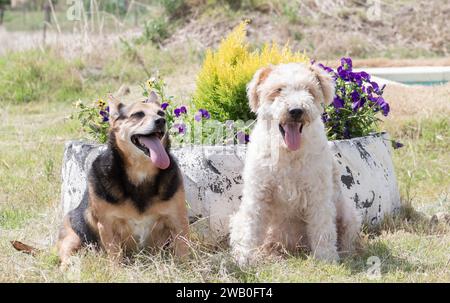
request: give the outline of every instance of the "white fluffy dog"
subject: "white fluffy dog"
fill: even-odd
[[[257,71],[247,88],[248,97],[251,109],[257,114],[257,121],[250,138],[243,177],[244,181],[243,200],[237,213],[230,220],[230,240],[234,257],[241,266],[252,263],[261,255],[274,254],[280,247],[292,253],[300,248],[307,248],[316,258],[333,262],[339,259],[338,252],[350,252],[354,250],[360,230],[360,220],[353,203],[344,199],[340,191],[335,160],[329,148],[321,116],[324,106],[332,102],[334,94],[334,83],[332,78],[317,65],[308,66],[300,63],[291,63],[263,68]]]

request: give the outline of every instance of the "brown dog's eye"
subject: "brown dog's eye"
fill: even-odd
[[[145,115],[145,113],[141,111],[137,112],[136,112],[131,115],[132,118],[142,119]]]
[[[157,112],[157,116],[158,115],[162,117],[166,116],[165,115],[164,111],[160,110]]]

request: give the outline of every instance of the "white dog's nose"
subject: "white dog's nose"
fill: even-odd
[[[292,118],[297,119],[299,119],[303,114],[303,110],[299,108],[297,108],[289,110],[289,114],[290,114]]]

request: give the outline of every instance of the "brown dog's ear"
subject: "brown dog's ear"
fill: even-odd
[[[247,87],[247,94],[250,108],[255,114],[259,106],[260,100],[259,101],[258,87],[268,76],[272,70],[271,66],[267,67],[261,68],[257,70],[252,79],[248,84]]]
[[[152,90],[149,94],[148,98],[143,102],[146,103],[154,103],[158,105],[160,105],[159,100],[159,98],[157,94],[153,91]]]
[[[318,81],[320,90],[321,90],[323,98],[323,99],[319,101],[325,105],[329,105],[332,102],[335,95],[335,83],[331,75],[318,65],[316,64],[312,64],[310,68],[311,70],[315,75]]]
[[[114,121],[119,117],[124,114],[124,111],[125,105],[122,103],[115,97],[111,95],[110,95],[108,100],[110,123]]]

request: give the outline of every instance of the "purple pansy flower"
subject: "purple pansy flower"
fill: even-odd
[[[368,81],[370,81],[370,77],[371,78],[369,74],[367,72],[361,71],[359,74],[363,80]]]
[[[344,107],[344,102],[340,97],[336,96],[335,96],[333,100],[333,105],[336,109],[340,109],[340,108]]]
[[[177,129],[179,134],[185,134],[186,130],[186,125],[183,123],[177,123],[173,125],[173,128]]]
[[[187,112],[187,110],[185,106],[181,106],[181,107],[175,109],[174,112],[174,113],[176,117],[180,117],[182,113],[183,114],[186,114]]]
[[[390,107],[388,103],[386,102],[382,102],[384,103],[381,103],[380,107],[383,112],[383,115],[386,116],[387,116],[390,111]]]
[[[352,101],[354,102],[358,102],[361,98],[360,94],[356,91],[353,91],[351,94]]]
[[[370,83],[372,87],[374,92],[378,94],[380,94],[379,86],[376,82],[372,81],[368,82]]]
[[[201,112],[203,118],[208,119],[210,119],[210,114],[207,110],[203,109],[198,110]]]
[[[365,99],[360,99],[359,101],[352,103],[352,110],[356,112],[358,109],[363,107],[365,103]]]
[[[360,124],[372,123],[370,121],[366,122],[363,116],[359,117],[358,114],[354,114],[355,120],[347,119],[348,112],[344,110],[339,109],[349,107],[355,112],[364,115],[370,111],[373,116],[378,112],[382,112],[383,116],[387,116],[390,110],[389,104],[381,97],[385,86],[378,85],[378,83],[371,81],[371,77],[368,73],[363,71],[357,72],[352,72],[353,64],[351,58],[343,57],[340,62],[340,66],[335,71],[331,68],[327,67],[320,63],[315,63],[323,69],[332,73],[334,79],[336,84],[336,89],[332,104],[333,108],[331,112],[332,116],[323,112],[322,119],[328,129],[339,138],[347,139],[360,132],[359,128],[361,128]],[[364,105],[369,102],[369,107]]]
[[[349,75],[351,77],[352,81],[356,82],[358,85],[362,85],[362,78],[360,74],[358,73],[356,73],[350,72]]]
[[[245,144],[249,142],[249,135],[242,131],[238,131],[237,134],[238,143],[241,144]]]
[[[388,103],[382,97],[378,97],[374,98],[375,97],[369,97],[369,99],[377,105],[383,111],[383,115],[386,116],[387,116],[390,110],[390,107]],[[377,111],[379,109],[374,109],[374,111]]]
[[[99,112],[102,117],[102,122],[108,122],[109,120],[109,106],[108,106],[104,109],[106,110],[102,110]]]
[[[400,142],[396,141],[392,141],[392,145],[394,149],[398,149],[404,146],[405,145]]]
[[[321,63],[320,63],[317,65],[326,71],[326,72],[330,73],[334,72],[332,68],[329,67],[324,65]]]
[[[349,73],[350,72],[346,70],[341,66],[339,66],[337,70],[337,72],[338,76],[344,80],[348,80]]]
[[[165,110],[166,110],[169,105],[169,103],[162,103],[161,106],[162,109]]]
[[[210,119],[210,113],[206,110],[202,109],[201,108],[195,116],[194,119],[199,122],[200,120],[201,122],[202,118],[206,119]]]
[[[351,58],[347,58],[343,57],[342,59],[341,57],[341,66],[346,70],[351,71],[352,69],[352,62]]]

